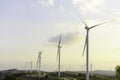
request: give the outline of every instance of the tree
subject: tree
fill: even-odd
[[[115,68],[115,73],[117,78],[120,79],[120,65],[117,65]]]
[[[2,80],[16,80],[15,76],[11,75],[9,75],[5,76],[6,77]]]

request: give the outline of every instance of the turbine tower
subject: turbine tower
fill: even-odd
[[[58,77],[60,77],[60,65],[61,67],[60,62],[60,56],[61,46],[62,48],[61,43],[61,34],[60,37],[58,44],[57,56],[58,64]]]
[[[71,71],[71,64],[69,64],[69,70],[67,71]]]
[[[39,73],[39,77],[40,77],[41,71],[41,57],[42,51],[40,51],[37,59],[37,69]]]
[[[91,73],[91,77],[92,75],[92,70],[93,68],[91,63],[90,65]]]
[[[101,23],[90,27],[84,22],[80,16],[79,17],[80,19],[85,26],[86,32],[86,37],[83,51],[83,55],[84,55],[85,49],[86,47],[86,80],[89,80],[89,31],[94,28],[101,25],[107,23],[105,22]]]
[[[28,62],[30,63],[30,70],[32,73],[32,62]]]
[[[84,71],[83,69],[83,65],[80,65],[81,70],[80,68],[81,73],[85,73],[82,71]]]
[[[26,72],[29,71],[27,72],[32,72],[32,62],[27,62],[26,65]]]

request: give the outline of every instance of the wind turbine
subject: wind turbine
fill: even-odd
[[[27,62],[26,65],[26,72],[29,71],[27,72],[32,72],[32,62]]]
[[[41,71],[41,57],[42,51],[40,51],[37,59],[37,68],[39,73],[39,77],[40,77]]]
[[[25,66],[26,73],[29,72],[29,63],[27,62],[26,61]]]
[[[93,68],[91,63],[90,65],[91,73],[91,77],[92,75],[92,70]]]
[[[61,34],[59,40],[58,45],[57,54],[58,66],[58,77],[60,77],[60,65],[61,67],[60,62],[60,56],[61,46],[62,48],[61,43]]]
[[[32,62],[28,62],[30,63],[30,70],[32,74]]]
[[[83,72],[83,65],[80,65],[81,70],[80,70],[82,74]]]
[[[84,55],[85,49],[86,47],[86,80],[89,80],[89,31],[94,28],[103,24],[108,23],[106,22],[105,22],[98,24],[95,25],[90,27],[84,22],[80,16],[79,17],[80,19],[85,26],[86,32],[86,37],[83,51],[83,55]]]
[[[67,71],[71,71],[71,64],[69,64],[69,70]]]

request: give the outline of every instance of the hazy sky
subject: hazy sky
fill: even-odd
[[[85,39],[85,31],[83,23],[79,19],[78,15],[80,15],[86,23],[90,26],[103,22],[108,20],[113,19],[113,21],[95,28],[90,31],[90,61],[93,65],[94,70],[98,69],[102,69],[107,70],[114,69],[115,66],[119,64],[120,60],[120,13],[119,8],[120,10],[119,0],[0,0],[0,70],[13,68],[24,69],[25,64],[28,62],[33,61],[33,65],[35,69],[37,54],[38,56],[38,49],[43,51],[42,58],[42,68],[43,70],[52,71],[56,70],[57,64],[56,59],[57,53],[57,45],[58,39],[60,34],[62,34],[61,60],[62,70],[69,70],[69,65],[71,65],[71,70],[81,70],[80,66],[85,64],[85,54],[83,58],[82,56],[82,52]]]

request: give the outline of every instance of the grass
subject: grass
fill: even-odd
[[[57,77],[57,73],[55,72],[50,72],[46,73],[46,76],[43,76],[39,78],[40,77],[34,76],[31,77],[31,75],[36,75],[36,73],[31,73],[33,74],[27,73],[28,74],[24,73],[16,74],[11,74],[14,75],[16,78],[16,80],[85,80],[85,74],[74,73],[70,72],[61,72],[61,77],[59,78]],[[90,76],[90,80],[116,80],[118,79],[113,79],[109,77],[98,75],[94,76]],[[1,78],[0,80],[2,80]]]

